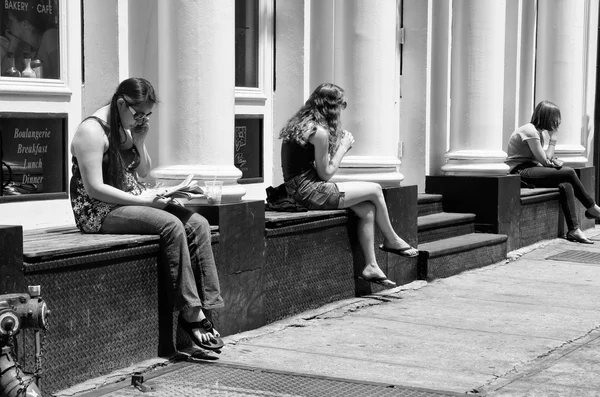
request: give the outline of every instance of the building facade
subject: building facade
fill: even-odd
[[[343,162],[335,180],[371,180],[386,186],[415,185],[423,193],[427,175],[504,175],[509,169],[504,163],[508,138],[515,127],[528,122],[535,104],[544,99],[557,103],[562,111],[561,138],[555,152],[570,165],[578,166],[594,165],[598,13],[599,0],[82,0],[6,0],[0,10],[2,73],[0,80],[0,129],[2,134],[3,194],[0,198],[0,224],[21,224],[26,229],[74,224],[68,196],[70,169],[69,143],[80,121],[108,101],[120,81],[131,76],[142,76],[154,84],[161,102],[152,115],[148,148],[154,161],[153,180],[173,185],[193,173],[198,181],[216,179],[224,181],[223,201],[264,200],[266,187],[282,183],[279,131],[317,85],[328,80],[343,87],[349,100],[342,124],[355,135],[356,145]],[[29,54],[35,78],[22,77]],[[5,75],[13,62],[21,77]]]

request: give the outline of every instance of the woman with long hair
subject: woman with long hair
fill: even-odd
[[[560,196],[560,201],[568,228],[566,238],[571,241],[589,244],[593,244],[579,227],[575,197],[586,209],[585,216],[590,219],[600,219],[600,208],[586,190],[575,171],[570,167],[562,166],[562,162],[553,155],[559,135],[559,128],[561,121],[561,113],[559,107],[550,101],[541,101],[535,108],[530,122],[516,129],[509,138],[506,163],[510,168],[510,173],[520,175],[522,181],[535,187],[554,188],[559,188]],[[547,146],[544,150],[544,131],[549,135],[549,141]]]
[[[377,183],[356,181],[346,182],[329,182],[338,169],[343,158],[355,142],[351,133],[341,128],[341,112],[347,105],[343,88],[331,83],[323,83],[316,88],[306,102],[288,122],[281,131],[279,136],[283,141],[281,154],[284,180],[288,194],[310,210],[323,210],[348,208],[358,216],[358,238],[366,263],[359,278],[388,287],[396,286],[395,282],[388,279],[376,261],[374,246],[375,224],[379,227],[385,237],[379,249],[407,257],[415,257],[419,252],[397,235],[391,224],[381,186]]]
[[[151,160],[144,143],[149,130],[149,121],[158,100],[151,84],[143,78],[130,78],[120,83],[110,102],[82,121],[76,131],[71,145],[72,159],[72,177],[70,185],[70,197],[77,227],[85,233],[132,234],[151,234],[160,236],[161,252],[160,265],[170,307],[179,313],[179,324],[196,345],[206,349],[219,351],[223,343],[204,311],[223,307],[217,272],[211,247],[210,226],[205,218],[162,196],[163,191],[147,189],[138,180],[138,176],[145,177],[151,169]],[[197,286],[194,269],[199,282]]]

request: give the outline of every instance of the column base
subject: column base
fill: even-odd
[[[583,146],[579,145],[557,145],[556,150],[555,148],[554,156],[565,162],[564,165],[574,168],[579,168],[586,167],[588,162],[587,158],[584,155],[586,150]]]
[[[176,165],[174,166],[161,166],[156,168],[151,171],[151,176],[155,179],[157,183],[161,183],[166,186],[173,186],[178,184],[184,180],[189,174],[194,174],[194,179],[202,189],[204,186],[204,182],[214,180],[223,181],[222,203],[233,203],[242,201],[242,197],[246,194],[245,188],[236,182],[242,175],[241,171],[233,165]],[[193,204],[201,204],[206,202],[205,199],[193,200],[186,203]]]
[[[459,151],[452,151],[445,154],[447,162],[441,169],[445,175],[483,176],[497,176],[506,175],[510,169],[504,162],[507,156],[505,152],[501,151],[481,150],[461,150]]]
[[[331,182],[365,181],[378,183],[383,187],[398,187],[405,177],[398,171],[398,167],[401,163],[399,159],[392,157],[358,156],[347,156],[342,162],[336,174],[332,177]]]

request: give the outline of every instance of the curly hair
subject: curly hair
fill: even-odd
[[[134,106],[149,103],[154,104],[158,103],[158,99],[152,86],[148,81],[142,78],[129,78],[120,83],[110,102],[110,125],[108,159],[108,174],[104,176],[104,182],[122,190],[124,189],[125,174],[126,166],[120,152],[120,147],[125,142],[121,140],[121,135],[119,132],[122,127],[121,119],[119,113],[117,101],[122,98],[129,106]]]
[[[285,142],[294,141],[305,147],[309,137],[315,132],[318,125],[324,127],[329,133],[329,146],[328,150],[330,155],[334,154],[339,142],[338,141],[342,131],[340,117],[341,110],[346,106],[344,91],[341,87],[331,83],[322,83],[315,89],[305,103],[292,118],[290,118],[280,132],[279,137]]]

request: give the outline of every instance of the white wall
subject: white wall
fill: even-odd
[[[428,57],[428,38],[429,1],[417,0],[404,0],[404,10],[403,23],[405,31],[405,43],[403,47],[403,62],[400,107],[400,141],[403,141],[403,154],[401,159],[402,163],[400,169],[405,178],[402,184],[406,186],[411,185],[418,185],[418,191],[423,193],[426,172],[427,135],[427,96],[428,76],[431,70],[427,67]],[[444,93],[442,85],[440,93]]]
[[[281,141],[278,137],[280,131],[287,121],[304,103],[304,86],[305,82],[304,65],[306,61],[305,56],[305,2],[297,0],[278,0],[277,5],[276,24],[277,28],[276,33],[277,53],[275,62],[276,86],[273,102],[273,109],[274,117],[272,138],[274,142],[273,147],[273,187],[283,183],[283,178],[281,166]]]

